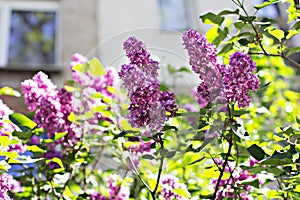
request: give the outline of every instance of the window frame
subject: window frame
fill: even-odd
[[[2,30],[0,34],[0,68],[8,68],[12,65],[8,63],[9,55],[9,42],[11,23],[11,19],[12,11],[16,10],[19,11],[29,11],[36,12],[34,11],[47,12],[55,12],[56,14],[55,48],[54,51],[55,52],[54,59],[54,64],[44,64],[42,63],[37,66],[30,66],[27,64],[22,65],[22,68],[28,69],[32,69],[36,70],[39,67],[46,67],[41,65],[47,65],[47,68],[57,69],[60,62],[61,48],[61,40],[60,15],[59,2],[55,1],[35,1],[31,0],[27,1],[13,0],[0,0],[0,30]],[[17,66],[13,66],[14,68]]]

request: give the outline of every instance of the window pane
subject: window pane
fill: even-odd
[[[9,49],[8,64],[24,64],[28,65],[39,64],[55,64],[55,44],[56,22],[56,12],[41,12],[25,11],[13,10],[11,17],[10,34],[9,45]]]
[[[161,24],[162,28],[164,28],[181,31],[186,30],[189,26],[188,18],[187,5],[186,0],[159,0],[160,11],[161,15]]]

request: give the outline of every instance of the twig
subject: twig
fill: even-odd
[[[152,191],[149,185],[143,180],[138,171],[136,168],[136,167],[133,161],[129,155],[129,159],[131,163],[131,164],[133,167],[133,172],[140,180],[143,184],[145,187],[146,185],[146,187],[151,194]]]
[[[296,61],[289,57],[283,54],[272,54],[261,52],[249,52],[250,55],[262,55],[276,57],[280,57],[290,62],[292,63],[290,64],[294,64],[292,65],[300,69],[300,64],[296,62]]]
[[[231,151],[233,145],[232,140],[232,131],[230,131],[230,137],[228,141],[229,143],[229,147],[226,155],[225,160],[222,166],[222,170],[220,171],[220,175],[219,175],[217,183],[215,189],[213,196],[213,199],[216,199],[216,197],[220,183],[225,170],[226,166],[228,162]]]
[[[164,146],[163,142],[164,143],[160,135],[158,135],[159,139],[158,143],[159,142],[161,146],[161,153],[160,164],[158,173],[155,187],[153,191],[151,191],[151,195],[153,200],[157,199],[155,197],[155,195],[157,191],[160,179],[162,172],[163,165],[165,156],[165,153],[162,153],[163,148],[164,150]]]

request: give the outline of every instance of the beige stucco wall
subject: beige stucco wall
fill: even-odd
[[[51,80],[57,85],[62,86],[64,81],[71,78],[71,72],[69,69],[69,64],[73,53],[78,52],[82,53],[83,55],[87,55],[94,47],[97,42],[96,6],[96,0],[62,0],[58,1],[54,1],[59,3],[59,36],[60,50],[59,55],[58,72],[47,72],[50,76]],[[38,70],[37,68],[30,70],[17,70],[13,71],[0,68],[0,87],[5,86],[9,86],[18,90],[20,89],[20,82],[33,76]],[[23,100],[19,98],[2,96],[0,98],[4,99],[6,103],[17,111],[23,111],[24,109]],[[22,1],[23,4],[27,2]]]

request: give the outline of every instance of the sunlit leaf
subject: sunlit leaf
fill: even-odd
[[[257,5],[254,6],[254,8],[258,10],[267,6],[280,2],[280,0],[270,0],[268,1],[264,1],[264,3]]]
[[[186,198],[190,198],[190,194],[185,190],[181,188],[176,188],[172,190],[174,193],[178,195]]]
[[[9,87],[5,86],[5,87],[0,88],[0,97],[1,95],[5,95],[19,97],[22,95],[17,91],[16,91],[13,89]]]
[[[26,147],[27,150],[33,152],[41,152],[41,153],[45,152],[45,150],[35,145],[30,145]]]
[[[284,37],[285,36],[284,31],[279,29],[273,28],[270,27],[270,28],[265,29],[269,32],[268,33],[275,37],[278,41],[281,41]]]
[[[98,76],[105,75],[106,73],[106,72],[100,61],[96,58],[95,57],[91,60],[90,61],[90,65],[91,69],[90,70],[90,74],[94,76]]]
[[[56,141],[64,137],[68,132],[58,132],[60,133],[55,133],[54,136],[54,141]]]
[[[22,114],[18,113],[14,113],[10,115],[9,114],[9,119],[21,129],[21,130],[25,132],[29,130],[27,129],[34,129],[37,125],[37,124],[26,116]]]

